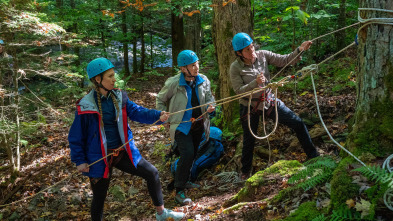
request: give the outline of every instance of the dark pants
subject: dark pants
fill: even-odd
[[[180,131],[176,131],[175,138],[177,145],[178,151],[179,149],[180,158],[177,164],[177,168],[175,174],[175,184],[176,192],[180,191],[185,189],[185,185],[189,179],[190,173],[193,163],[193,162],[198,150],[198,147],[202,139],[202,135],[204,131],[203,122],[201,119],[200,121],[194,122],[192,125],[190,132],[186,135]]]
[[[285,125],[294,130],[299,141],[302,147],[308,158],[310,158],[318,156],[318,153],[312,142],[311,138],[309,134],[306,126],[300,118],[281,101],[282,100],[277,99],[278,122]],[[250,172],[252,166],[253,154],[255,143],[255,138],[250,132],[248,125],[248,109],[245,105],[240,105],[240,115],[242,124],[243,132],[243,139],[242,160],[241,158],[242,166],[242,173],[246,174]],[[263,111],[259,110],[256,112],[250,112],[250,125],[254,134],[257,134],[258,125],[260,117]],[[265,116],[275,121],[275,117],[276,113],[274,108],[268,116],[265,109]],[[249,109],[252,110],[252,107]]]
[[[163,197],[159,177],[158,170],[150,163],[143,158],[141,159],[136,169],[129,158],[128,154],[123,154],[121,160],[114,166],[117,168],[127,173],[135,175],[141,177],[147,181],[148,190],[151,197],[155,206],[159,206],[163,205]],[[90,179],[91,186],[93,193],[93,198],[91,206],[91,217],[93,221],[102,220],[103,214],[104,201],[106,197],[110,181],[111,176],[108,178],[101,178],[97,183],[93,182],[93,179]]]

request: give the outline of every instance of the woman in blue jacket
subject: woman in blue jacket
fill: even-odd
[[[150,163],[142,157],[133,140],[132,132],[129,126],[127,117],[133,121],[142,123],[151,124],[160,119],[161,123],[168,119],[168,113],[155,110],[151,110],[140,106],[129,100],[126,92],[114,88],[115,78],[114,66],[107,58],[97,58],[90,62],[87,67],[87,73],[90,80],[94,84],[94,89],[76,103],[77,109],[74,122],[71,126],[68,139],[71,150],[71,160],[76,164],[78,171],[89,177],[93,194],[93,198],[91,206],[91,216],[92,220],[102,220],[104,201],[106,197],[113,166],[125,172],[141,177],[147,181],[148,190],[150,195],[157,210],[156,215],[157,220],[165,220],[168,218],[179,220],[184,217],[184,213],[174,212],[164,208],[163,198],[161,186],[157,169]],[[111,153],[129,140],[131,141],[121,148],[117,156],[113,155],[90,166],[87,166]]]

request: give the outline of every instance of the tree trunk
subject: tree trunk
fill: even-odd
[[[101,18],[100,16],[99,22],[100,30],[102,45],[104,57],[106,57],[107,53],[106,52],[105,39],[104,30],[105,26],[104,28],[104,23],[102,19]],[[99,1],[98,6],[98,10],[101,11],[101,1]]]
[[[145,51],[145,47],[144,30],[144,16],[143,11],[140,16],[141,16],[141,32],[140,30],[141,38],[141,60],[140,69],[141,73],[144,73],[145,69],[144,66],[145,68],[145,59],[146,55]]]
[[[184,27],[186,35],[185,40],[185,49],[188,49],[194,51],[199,56],[200,56],[201,42],[201,29],[202,31],[201,24],[201,14],[197,13],[196,13],[191,16],[192,17],[186,16],[184,20],[185,22],[185,27]],[[190,9],[193,10],[195,9]]]
[[[297,47],[295,42],[296,34],[296,26],[295,13],[293,8],[291,9],[292,15],[293,31],[292,47],[292,50],[296,49],[296,47]],[[291,5],[294,6],[293,1],[291,1]]]
[[[76,7],[75,0],[70,0],[70,5],[73,10],[75,10]],[[74,22],[73,25],[73,31],[74,33],[78,33],[78,27],[76,22]]]
[[[183,18],[182,9],[180,5],[175,5],[176,10],[172,11],[171,16],[171,24],[172,44],[172,55],[173,67],[177,66],[177,56],[183,49],[184,51],[185,41],[184,31],[183,24]],[[175,4],[174,1],[173,4]]]
[[[129,60],[128,53],[129,52],[128,48],[128,44],[127,27],[127,19],[126,14],[127,10],[125,10],[122,14],[122,22],[121,26],[123,34],[123,45],[124,63],[125,73],[124,78],[126,78],[130,76]],[[119,2],[120,10],[123,4]]]
[[[216,98],[220,99],[234,95],[230,81],[229,70],[231,63],[235,60],[235,56],[231,42],[234,35],[239,32],[244,32],[250,34],[251,38],[253,35],[252,31],[253,29],[253,17],[251,11],[251,4],[250,0],[238,0],[236,5],[231,3],[225,6],[222,5],[222,1],[218,0],[213,0],[213,4],[218,4],[218,6],[214,7],[213,24],[213,33],[212,33],[216,56],[219,67],[219,84],[218,91],[216,91]],[[222,105],[223,121],[229,127],[233,121],[233,111],[238,105],[232,102]]]
[[[393,45],[393,26],[389,25],[376,24],[372,24],[367,26],[360,31],[358,51],[359,57],[359,73],[357,77],[358,90],[357,99],[357,104],[355,116],[355,123],[348,143],[351,149],[366,149],[376,155],[380,155],[383,149],[388,149],[393,146],[393,112],[391,111],[393,108],[393,51],[391,46]],[[360,0],[359,4],[359,8],[376,8],[393,10],[393,0]],[[364,18],[378,18],[387,17],[392,18],[393,14],[373,11],[362,11],[361,16]]]
[[[15,122],[16,126],[15,141],[15,158],[14,171],[17,172],[20,170],[20,127],[19,110],[19,106],[18,79],[17,64],[17,58],[13,52],[14,57],[13,64],[14,64],[12,68],[13,70],[14,91],[14,95],[15,95],[14,99],[15,111]]]
[[[339,14],[338,17],[337,26],[338,24],[337,30],[346,26],[346,0],[340,0]],[[346,37],[345,30],[341,31],[336,33],[337,47],[336,51],[340,50],[345,47],[345,39]]]
[[[75,62],[75,64],[78,68],[81,64],[80,59],[80,48],[77,44],[74,49],[75,49],[75,53],[78,57],[78,58]],[[72,31],[77,34],[78,32],[78,26],[76,22],[74,22],[72,27]],[[85,78],[81,77],[79,83],[78,83],[80,88],[84,88],[84,82]],[[76,7],[75,0],[70,0],[70,5],[73,10],[75,10]]]
[[[151,65],[150,64],[151,69],[153,69],[154,63],[153,47],[153,33],[152,26],[151,24],[150,31],[151,29],[150,34],[150,63]],[[150,22],[152,22],[151,20]]]
[[[138,69],[137,52],[137,42],[138,38],[137,35],[133,34],[132,36],[133,50],[133,72],[134,74],[138,73]],[[132,25],[133,32],[136,33],[137,33],[137,27],[136,23],[138,22],[134,22]],[[134,21],[138,20],[137,19],[136,14],[134,17]]]

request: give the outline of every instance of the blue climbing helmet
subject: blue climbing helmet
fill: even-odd
[[[253,41],[249,35],[241,32],[242,33],[238,33],[233,37],[232,42],[233,47],[234,51],[239,51],[250,45]]]
[[[199,59],[196,54],[196,53],[190,50],[184,50],[180,52],[177,57],[177,63],[179,67],[186,66],[190,64],[194,63],[199,60]]]
[[[1,38],[0,40],[0,44],[3,45],[5,44],[3,40]]]
[[[90,79],[112,68],[114,68],[114,66],[109,59],[101,57],[102,58],[97,58],[93,60],[88,64],[87,68],[87,72],[89,79]]]
[[[221,141],[222,137],[222,132],[219,128],[215,127],[211,126],[213,127],[210,127],[210,133],[209,137],[217,140]]]

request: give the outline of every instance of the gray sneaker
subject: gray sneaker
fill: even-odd
[[[164,209],[162,214],[160,215],[159,216],[157,212],[156,215],[156,220],[159,221],[165,221],[169,218],[171,218],[176,221],[180,220],[185,217],[185,214],[182,212],[175,212],[171,210],[167,209]]]
[[[183,206],[184,205],[190,205],[192,202],[193,201],[189,198],[187,198],[184,192],[185,191],[180,191],[176,194],[175,199],[175,201]]]

